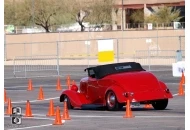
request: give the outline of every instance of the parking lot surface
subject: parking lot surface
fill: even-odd
[[[28,129],[33,130],[58,130],[62,129],[67,130],[115,130],[113,129],[122,130],[185,130],[185,96],[178,96],[178,89],[180,78],[174,78],[172,75],[172,70],[166,71],[153,71],[157,78],[165,82],[169,88],[173,95],[173,98],[169,100],[169,103],[166,110],[155,110],[151,108],[149,110],[142,105],[138,107],[132,107],[132,114],[135,116],[132,118],[122,118],[125,114],[125,108],[119,111],[109,111],[93,107],[83,109],[79,109],[69,110],[69,115],[72,120],[62,120],[63,125],[53,125],[55,117],[47,117],[46,115],[48,111],[49,103],[50,99],[53,99],[54,103],[54,107],[59,106],[61,110],[61,115],[63,112],[63,103],[59,103],[59,97],[62,91],[56,91],[56,87],[57,77],[48,77],[32,78],[33,85],[34,89],[33,91],[27,91],[28,83],[28,79],[24,78],[18,78],[6,79],[4,80],[5,88],[7,93],[7,97],[11,98],[12,102],[12,106],[18,106],[22,108],[22,113],[24,116],[26,105],[26,99],[30,101],[31,108],[33,116],[32,118],[24,117],[22,119],[22,125],[17,125],[11,124],[11,117],[8,115],[4,115],[4,126],[6,130]],[[85,76],[84,69],[87,66],[61,66],[62,73],[70,74],[71,80],[75,80],[76,83],[79,84],[81,78]],[[40,86],[43,87],[44,97],[45,99],[41,101],[37,100]],[[66,77],[62,75],[61,80],[62,90],[67,89],[66,84]],[[5,65],[5,76],[12,74],[11,66],[7,67]],[[7,108],[7,102],[4,106],[5,112]]]

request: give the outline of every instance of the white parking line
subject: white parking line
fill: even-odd
[[[173,94],[173,96],[178,96],[180,94],[176,93],[178,94]],[[185,91],[184,92],[185,94]]]
[[[178,96],[178,94],[173,94],[173,96]]]
[[[184,116],[136,116],[134,117],[145,118],[185,118],[185,114]]]
[[[106,117],[104,118],[108,117],[117,118],[117,117],[119,118],[123,117],[123,115],[121,116],[100,116],[86,115],[87,116],[81,115],[70,115],[70,117],[79,117],[83,118],[81,117],[87,118],[91,118],[89,117],[93,118],[97,117],[95,118],[101,118]],[[143,118],[183,118],[186,116],[135,116],[134,114],[134,117]]]
[[[53,99],[59,99],[61,97],[55,97],[51,98],[47,98],[43,100],[32,100],[29,102],[40,102],[47,101]],[[19,103],[26,103],[26,101],[14,101],[16,102],[11,102],[16,104]],[[173,96],[178,96],[178,94],[173,94]],[[184,92],[185,92],[185,91],[184,90]]]
[[[26,129],[37,128],[41,127],[52,126],[54,124],[52,123],[53,124],[48,124],[35,126],[24,127],[20,128],[8,129],[9,130],[17,130]],[[63,125],[65,122],[65,120],[62,120]]]
[[[17,130],[26,129],[37,128],[42,127],[51,126],[53,124],[48,124],[44,125],[34,126],[24,127],[20,128],[8,129],[9,130]]]
[[[7,87],[3,87],[6,88],[11,88],[9,89],[14,88],[25,88],[23,87],[27,88],[29,86],[11,86]],[[33,85],[34,89],[36,87],[44,86],[42,87],[48,86],[46,87],[57,86],[55,85],[42,85],[38,84],[40,85]],[[67,85],[60,85],[65,87]]]
[[[46,117],[46,114],[34,114],[32,115],[37,116]]]
[[[52,118],[48,118],[36,117],[23,117],[21,118],[31,119],[35,119],[48,120],[55,120]],[[4,117],[9,117],[11,116],[4,115]]]
[[[74,117],[89,118],[106,118],[110,117],[115,118],[119,118],[123,117],[123,115],[119,116],[120,115],[116,116],[103,116],[89,115],[70,115],[70,117]],[[186,115],[182,116],[168,116],[170,115],[166,116],[138,116],[134,115],[134,117],[143,118],[184,118],[185,116]],[[35,117],[31,117],[31,118],[36,119],[41,119],[54,120],[53,118],[49,118]],[[38,116],[42,116],[46,117],[45,113],[44,115],[42,114],[32,114],[35,116],[35,115]],[[28,118],[30,117],[26,117],[24,118]],[[6,116],[9,117],[11,116]]]
[[[26,90],[5,90],[8,91],[15,91],[13,92],[22,91],[28,91]]]
[[[43,100],[31,100],[30,103],[33,102],[41,102],[53,99],[57,99],[61,97],[54,97],[52,98],[47,98]],[[14,102],[11,102],[16,104],[19,103],[26,103],[28,101],[18,101]]]
[[[172,84],[179,85],[181,83],[164,83],[167,84]],[[184,84],[183,84],[181,85],[186,85]]]

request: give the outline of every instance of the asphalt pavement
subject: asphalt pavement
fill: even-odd
[[[34,90],[32,91],[27,91],[28,83],[28,78],[14,78],[13,73],[13,66],[5,66],[5,75],[6,79],[4,81],[5,88],[7,93],[7,97],[11,98],[13,106],[18,106],[22,108],[22,113],[24,116],[26,105],[26,100],[30,101],[33,117],[30,118],[26,117],[22,117],[22,125],[17,125],[11,124],[11,117],[8,115],[4,115],[4,126],[6,130],[28,129],[33,130],[57,130],[61,129],[68,130],[115,130],[113,129],[122,130],[185,130],[185,96],[178,96],[178,88],[180,79],[172,77],[172,71],[166,67],[162,66],[165,71],[152,71],[152,73],[156,75],[156,77],[166,83],[166,84],[172,93],[174,97],[170,99],[168,104],[167,109],[163,110],[145,109],[143,105],[139,107],[133,107],[132,110],[133,118],[122,118],[125,114],[125,108],[119,111],[109,111],[93,107],[91,108],[69,110],[69,113],[71,120],[63,120],[63,125],[57,125],[59,126],[52,125],[54,121],[54,117],[47,117],[46,115],[48,111],[49,103],[50,99],[53,99],[55,108],[58,105],[61,109],[61,114],[63,114],[63,103],[59,103],[59,97],[62,91],[57,91],[56,88],[57,77],[52,77],[51,73],[45,72],[46,77],[34,77],[32,78]],[[62,89],[67,89],[66,84],[66,75],[70,75],[72,80],[74,80],[78,84],[81,78],[85,76],[84,69],[88,66],[61,66],[61,74],[62,72],[61,81]],[[40,86],[43,87],[44,96],[45,100],[41,101],[37,100]],[[159,66],[155,66],[154,70],[160,70]],[[7,102],[4,106],[5,112],[7,108]],[[37,76],[41,72],[35,72]]]

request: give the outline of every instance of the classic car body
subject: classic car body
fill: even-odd
[[[68,109],[73,108],[82,108],[83,106],[92,104],[107,107],[108,110],[117,110],[123,107],[128,99],[132,102],[136,102],[142,104],[151,104],[157,110],[162,110],[166,108],[168,104],[168,99],[173,97],[172,95],[167,87],[163,82],[158,80],[151,72],[144,70],[140,64],[135,62],[127,62],[123,63],[117,63],[113,64],[101,65],[94,67],[87,68],[84,70],[88,72],[88,76],[81,79],[79,88],[75,85],[71,86],[71,90],[66,90],[62,92],[60,98],[60,102],[67,100]]]

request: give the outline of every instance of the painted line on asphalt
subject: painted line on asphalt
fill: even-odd
[[[42,127],[51,126],[53,124],[45,124],[47,125],[43,125],[33,126],[25,127],[12,129],[7,129],[10,130],[17,130],[26,129],[37,128]]]
[[[23,117],[21,118],[30,119],[35,119],[48,120],[55,120],[52,118],[48,118],[36,117]],[[9,117],[11,116],[4,115],[4,117]]]
[[[151,117],[156,118],[185,118],[185,114],[184,116],[136,116],[134,117],[145,118],[153,118]]]
[[[173,96],[178,96],[178,94],[173,94]]]
[[[52,126],[54,124],[44,124],[46,125],[42,125],[32,126],[19,128],[9,129],[7,130],[18,130],[25,129],[38,128],[43,127]],[[62,120],[63,125],[65,122],[65,120]]]
[[[44,85],[38,84],[40,85],[33,85],[34,89],[36,87],[42,86],[46,87],[45,86],[49,87],[53,86],[57,86],[55,85],[50,85],[48,84]],[[27,88],[29,86],[10,86],[8,87],[3,87],[6,88],[22,88],[26,87]],[[180,84],[178,83],[164,83],[167,84]],[[68,85],[60,85],[64,87]]]
[[[158,118],[183,118],[186,116],[135,116],[133,117],[144,118],[151,118],[149,117]],[[70,115],[70,117],[82,117],[87,118],[91,117],[94,118],[92,117],[96,118],[94,117],[98,118],[109,117],[114,117],[112,118],[119,117],[120,118],[124,116],[100,116],[86,115],[88,116],[80,115],[82,116],[78,115]]]
[[[28,91],[26,90],[7,90],[6,88],[6,91],[16,91],[14,92],[21,91]]]
[[[53,99],[57,99],[61,97],[54,97],[52,98],[47,98],[43,100],[32,100],[29,102],[40,102],[47,101]],[[28,101],[13,101],[15,102],[11,102],[16,104],[19,103],[26,103]],[[173,96],[178,96],[178,94],[173,94]],[[184,90],[184,92],[185,92],[185,91]]]
[[[38,88],[40,86],[45,86],[43,87],[47,86],[45,87],[57,86],[55,85],[47,85],[49,84],[45,85],[40,85],[42,84],[38,85],[33,85],[34,89],[35,87]],[[3,87],[6,88],[22,88],[26,87],[27,88],[29,86],[10,86],[8,87]],[[167,84],[180,84],[178,83],[164,83]],[[60,85],[64,87],[68,85]]]
[[[3,87],[6,88],[22,88],[26,87],[27,88],[29,86],[10,86],[8,87]],[[34,89],[36,86],[36,88],[41,86],[45,86],[43,87],[48,86],[46,87],[50,86],[48,87],[55,86],[57,85],[43,85],[39,84],[41,85],[33,85]],[[65,87],[67,85],[60,85]]]
[[[172,84],[179,85],[179,83],[164,83],[167,84]],[[186,84],[181,84],[184,85]]]
[[[176,93],[178,94],[173,94],[173,96],[178,96],[180,94]],[[184,92],[185,94],[185,91]]]
[[[43,100],[31,100],[30,103],[33,102],[40,102],[47,101],[53,99],[57,99],[61,97],[54,97],[52,98],[47,98]],[[11,102],[16,104],[19,103],[26,103],[28,101],[14,101],[16,102]]]
[[[89,115],[70,115],[70,117],[82,117],[86,118],[91,117],[95,117],[99,118],[103,117],[107,118],[105,117],[123,117],[121,116],[103,116]],[[186,116],[134,116],[137,117],[142,118],[143,117],[147,118],[151,117],[158,118],[164,117],[169,118],[178,118],[176,117],[182,118]],[[34,115],[43,117],[47,115],[44,114],[32,114]]]
[[[35,116],[47,117],[46,114],[32,114]]]

